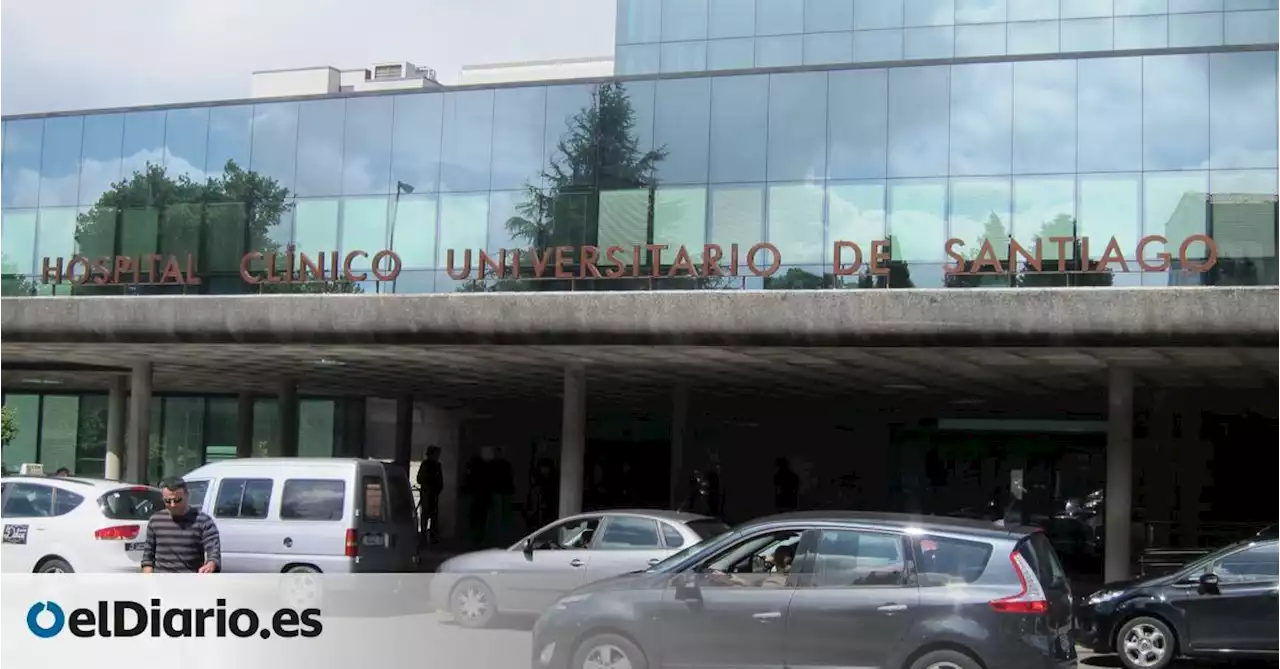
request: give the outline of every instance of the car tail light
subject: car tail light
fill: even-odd
[[[1037,577],[1026,560],[1016,549],[1009,556],[1021,584],[1021,589],[1018,594],[994,600],[989,603],[995,611],[1003,613],[1030,614],[1044,614],[1048,612],[1048,602],[1044,591]]]
[[[353,558],[358,556],[358,550],[357,533],[355,529],[347,529],[345,539],[345,556]]]
[[[95,538],[101,540],[132,540],[137,538],[140,529],[138,525],[122,525],[103,528],[95,531]]]

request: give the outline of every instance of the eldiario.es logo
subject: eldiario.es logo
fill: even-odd
[[[312,608],[299,611],[287,608],[274,611],[267,626],[262,626],[257,612],[243,608],[227,611],[225,599],[218,598],[214,608],[164,608],[159,599],[150,599],[150,609],[141,603],[127,600],[99,601],[95,609],[85,608],[72,609],[68,615],[55,601],[37,602],[29,608],[26,623],[31,632],[39,638],[53,638],[66,629],[75,637],[137,637],[149,632],[151,637],[192,638],[232,636],[246,638],[256,635],[264,639],[274,636],[311,638],[320,635],[323,629],[320,610]]]

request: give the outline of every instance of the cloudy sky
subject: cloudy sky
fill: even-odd
[[[570,57],[612,55],[615,3],[611,0],[117,0],[113,2],[86,0],[5,1],[0,19],[0,111],[9,114],[249,97],[251,71],[329,65],[341,68],[362,67],[377,61],[407,60],[436,70],[442,83],[454,83],[463,64]]]

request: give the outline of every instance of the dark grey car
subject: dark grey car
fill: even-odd
[[[593,583],[562,598],[542,615],[534,629],[532,663],[535,668],[578,669],[603,666],[619,669],[741,667],[830,667],[944,669],[1074,667],[1076,662],[1070,590],[1052,546],[1039,530],[946,518],[836,512],[781,515],[758,520],[675,556],[645,572]]]

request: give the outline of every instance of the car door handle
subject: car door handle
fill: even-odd
[[[581,559],[575,558],[569,562],[570,566],[577,568],[582,567],[585,563]]]
[[[763,612],[753,614],[752,617],[756,621],[764,623],[777,619],[781,617],[781,612]]]
[[[648,564],[652,566],[658,564],[661,560],[658,558],[653,558],[648,560]]]
[[[898,604],[888,604],[877,607],[877,612],[890,613],[894,613],[904,611],[908,608],[906,605]]]

